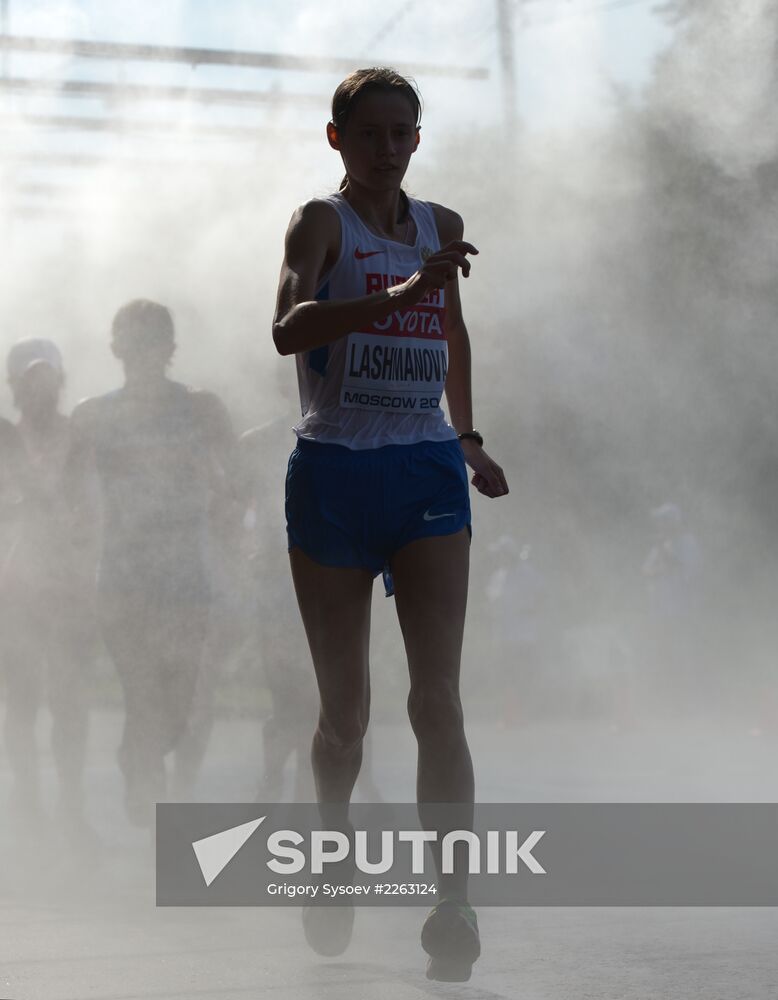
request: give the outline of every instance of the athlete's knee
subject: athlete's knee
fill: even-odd
[[[452,682],[419,682],[412,685],[408,700],[408,713],[412,728],[417,739],[441,741],[458,735],[464,728],[464,719],[458,685]]]
[[[344,756],[348,756],[361,747],[367,730],[369,714],[367,709],[350,713],[338,713],[337,715],[321,713],[316,733],[317,740],[326,747],[329,752]]]

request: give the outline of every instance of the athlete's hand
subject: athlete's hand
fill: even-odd
[[[490,498],[494,498],[508,494],[509,490],[503,470],[483,449],[475,440],[466,438],[461,441],[465,460],[474,472],[471,483],[480,493]]]
[[[420,268],[408,281],[408,287],[415,301],[422,299],[430,289],[445,287],[446,283],[455,279],[460,269],[464,278],[469,276],[471,264],[466,255],[477,255],[479,251],[470,243],[461,240],[448,243],[438,251],[429,255]]]

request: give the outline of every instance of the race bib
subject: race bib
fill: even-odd
[[[397,310],[384,320],[350,334],[347,339],[340,404],[344,407],[405,413],[430,411],[439,407],[446,379],[448,356],[444,319],[445,315],[444,290],[434,288],[423,300],[406,310]],[[402,276],[367,273],[366,277],[367,295],[408,280]]]

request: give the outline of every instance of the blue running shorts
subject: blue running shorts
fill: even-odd
[[[454,534],[471,523],[467,472],[460,442],[455,439],[439,442],[424,441],[409,445],[389,445],[374,449],[353,450],[341,445],[300,439],[290,457],[286,481],[286,514],[289,551],[296,546],[314,561],[331,567],[362,567],[377,575],[383,572],[387,596],[394,594],[389,565],[392,555],[411,541],[424,537]]]

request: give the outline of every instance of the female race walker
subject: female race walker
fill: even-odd
[[[383,571],[388,595],[394,591],[410,672],[409,716],[418,744],[417,795],[424,824],[424,803],[460,803],[471,818],[474,792],[472,764],[464,732],[459,677],[469,567],[470,515],[466,461],[474,471],[472,483],[484,496],[497,497],[509,492],[502,470],[483,450],[481,435],[473,429],[469,342],[460,307],[458,272],[467,278],[476,248],[463,240],[463,219],[447,208],[407,197],[400,185],[420,139],[418,93],[407,80],[387,68],[354,71],[336,90],[326,136],[345,164],[346,176],[338,193],[308,202],[294,213],[287,234],[273,333],[280,355],[296,354],[302,413],[287,475],[286,508],[292,574],[314,664],[320,695],[320,714],[311,752],[318,802],[329,804],[330,821],[346,822],[347,806],[360,766],[370,700],[368,654],[372,579]],[[439,902],[425,921],[421,943],[430,956],[427,976],[439,979],[467,979],[480,950],[477,923],[466,897],[466,874],[438,878]],[[309,943],[322,954],[339,954],[350,940],[353,908],[304,910],[304,926]],[[439,406],[444,387],[451,424]]]

